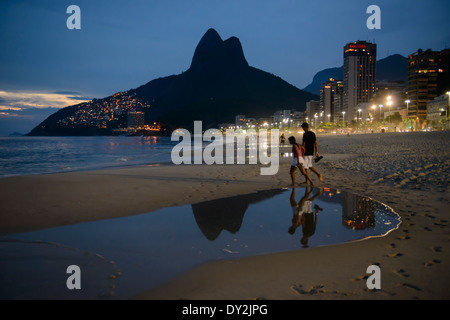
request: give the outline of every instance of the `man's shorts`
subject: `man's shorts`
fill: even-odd
[[[308,168],[313,167],[313,155],[306,155],[308,156],[303,156],[304,168],[306,169],[310,169]]]

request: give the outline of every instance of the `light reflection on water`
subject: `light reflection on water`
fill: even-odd
[[[392,209],[370,198],[342,191],[325,188],[296,188],[271,190],[177,207],[164,208],[154,212],[122,218],[91,222],[12,235],[0,238],[0,254],[8,263],[0,263],[0,288],[0,298],[6,299],[19,295],[42,299],[51,298],[79,298],[96,299],[111,291],[111,285],[102,283],[80,291],[61,290],[33,291],[27,285],[28,278],[42,279],[42,287],[51,286],[62,278],[41,277],[52,260],[52,270],[60,269],[65,276],[68,261],[63,259],[58,263],[58,257],[66,255],[69,248],[78,250],[78,255],[72,252],[70,264],[79,265],[85,274],[97,272],[99,278],[107,278],[112,271],[98,272],[106,269],[98,265],[112,260],[122,274],[114,281],[114,298],[127,298],[142,291],[162,284],[192,268],[206,262],[219,259],[231,259],[254,255],[295,250],[340,243],[385,235],[399,226],[400,218]],[[84,263],[88,251],[92,257],[98,254],[105,258]],[[23,275],[17,273],[31,263],[36,266]],[[8,282],[9,288],[2,283],[7,278],[19,281],[21,285]],[[15,248],[19,243],[22,249],[17,254]],[[58,244],[49,249],[48,243]]]

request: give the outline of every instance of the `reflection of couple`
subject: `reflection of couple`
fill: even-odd
[[[319,205],[314,205],[314,214],[312,208],[312,203],[316,197],[322,194],[323,191],[321,187],[318,191],[314,196],[310,197],[314,188],[312,187],[306,186],[304,195],[298,204],[295,200],[295,188],[292,189],[290,200],[293,211],[292,225],[290,227],[288,231],[290,234],[294,234],[296,229],[301,225],[303,232],[303,236],[300,242],[301,242],[304,247],[306,247],[310,236],[314,235],[316,228],[318,211],[323,209],[318,206]]]

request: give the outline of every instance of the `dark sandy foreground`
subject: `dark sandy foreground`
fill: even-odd
[[[402,223],[398,229],[383,237],[339,245],[313,248],[291,252],[250,257],[238,260],[208,263],[188,272],[165,286],[139,295],[140,299],[448,299],[450,295],[450,277],[448,273],[450,260],[449,203],[449,132],[394,133],[341,136],[318,136],[319,151],[325,158],[315,166],[325,177],[321,184],[316,177],[312,177],[317,186],[337,188],[369,196],[392,207],[401,217]],[[195,165],[175,166],[171,165],[149,166],[71,173],[17,177],[0,179],[0,234],[4,235],[12,233],[142,213],[169,206],[175,206],[290,185],[289,171],[290,159],[281,157],[280,171],[275,176],[260,176],[259,165]],[[381,272],[381,290],[368,290],[366,284],[366,267],[379,264]],[[291,150],[288,146],[280,152]]]

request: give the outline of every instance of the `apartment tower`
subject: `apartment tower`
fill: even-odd
[[[343,86],[343,108],[342,112],[345,112],[345,121],[348,122],[354,119],[357,115],[357,107],[359,103],[369,103],[376,92],[376,54],[377,48],[376,44],[371,43],[364,41],[357,41],[355,42],[347,43],[344,47],[344,63]]]

